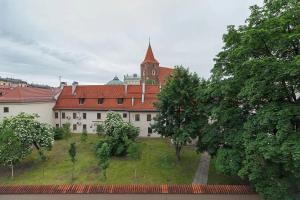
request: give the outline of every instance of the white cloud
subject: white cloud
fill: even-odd
[[[65,80],[77,80],[82,83],[105,83],[117,74],[120,78],[127,73],[139,72],[139,66],[144,56],[146,50],[148,37],[151,36],[151,41],[154,52],[162,66],[184,65],[196,72],[201,76],[208,77],[213,64],[213,58],[222,48],[222,36],[226,30],[226,26],[230,24],[242,25],[249,14],[249,6],[257,3],[261,5],[263,0],[228,0],[224,1],[216,0],[188,0],[184,1],[178,0],[124,0],[120,1],[114,0],[109,1],[91,0],[87,1],[81,0],[53,0],[49,1],[31,0],[18,1],[14,0],[0,0],[0,68],[1,76],[5,76],[4,72],[12,75],[17,78],[21,77],[30,82],[45,83],[53,85],[57,84],[58,76],[62,75]]]

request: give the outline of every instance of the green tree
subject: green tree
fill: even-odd
[[[127,150],[130,144],[131,143],[135,141],[139,133],[139,129],[131,124],[127,122],[123,121],[122,117],[119,113],[115,112],[109,112],[105,121],[104,124],[105,140],[100,140],[109,144],[110,152],[111,155],[118,156],[122,156],[127,154]]]
[[[251,14],[246,25],[238,27],[228,26],[228,32],[223,38],[225,45],[223,49],[217,56],[215,65],[212,71],[212,75],[204,90],[198,95],[199,106],[210,118],[209,123],[203,125],[198,146],[200,151],[206,150],[216,157],[217,169],[227,174],[238,174],[252,183],[264,199],[292,199],[300,182],[300,102],[299,98],[300,82],[300,2],[296,0],[265,0],[263,7],[251,6]]]
[[[97,150],[98,164],[102,171],[103,176],[106,181],[107,178],[106,171],[109,166],[109,162],[110,152],[109,145],[107,143],[103,143],[101,147]]]
[[[76,158],[76,152],[77,154],[76,149],[76,142],[75,144],[74,142],[70,144],[69,153],[70,158],[72,163],[72,183],[74,179],[74,173]]]
[[[33,115],[21,113],[19,115],[6,118],[0,123],[0,135],[3,137],[0,143],[3,153],[4,154],[0,154],[2,164],[7,165],[9,160],[13,176],[13,169],[15,164],[31,153],[34,147],[40,152],[47,150],[51,150],[54,141],[53,130],[49,125],[41,123],[37,121],[37,115]],[[11,157],[8,151],[12,152]],[[10,145],[12,142],[16,146]]]
[[[155,105],[159,113],[157,117],[154,118],[155,121],[152,127],[156,131],[162,136],[171,138],[175,148],[176,152],[176,157],[179,162],[180,159],[180,153],[183,145],[185,145],[192,138],[196,138],[199,127],[199,122],[201,119],[201,114],[198,110],[197,101],[197,91],[199,88],[199,79],[196,73],[190,73],[189,70],[182,67],[175,67],[174,71],[171,76],[168,80],[166,84],[158,95],[158,101]]]
[[[24,159],[27,154],[25,153],[24,152],[21,141],[13,132],[11,129],[6,128],[1,130],[0,137],[0,164],[2,164],[11,168],[11,177],[14,178],[14,166],[23,159]]]

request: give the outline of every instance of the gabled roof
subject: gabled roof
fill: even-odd
[[[153,103],[157,101],[157,97],[156,96],[159,92],[159,85],[145,85],[144,102],[142,102],[142,85],[82,85],[78,85],[75,90],[74,95],[72,95],[72,86],[65,86],[62,91],[53,110],[62,109],[97,110],[119,110],[142,111],[154,111],[156,110]],[[117,104],[117,98],[123,98],[123,104]],[[98,104],[98,99],[103,97],[104,101],[102,104]],[[79,98],[83,98],[85,99],[83,104],[79,104]],[[127,92],[125,91],[127,86]]]
[[[13,87],[8,93],[1,97],[0,98],[0,102],[4,103],[13,102],[19,103],[26,102],[41,102],[54,101],[55,99],[55,95],[59,93],[59,89],[52,88],[50,89],[35,88],[25,87]]]
[[[142,64],[147,63],[152,63],[159,64],[159,62],[155,59],[151,46],[151,44],[149,43],[147,51],[143,62],[142,63]]]

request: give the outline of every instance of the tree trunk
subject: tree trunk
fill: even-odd
[[[179,162],[181,158],[180,155],[181,150],[181,146],[180,145],[176,145],[175,147],[176,151],[176,154],[177,162]]]
[[[14,179],[14,166],[12,160],[11,163],[11,178]]]

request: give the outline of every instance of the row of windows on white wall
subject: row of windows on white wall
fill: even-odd
[[[84,124],[83,123],[82,128],[83,131],[87,131],[87,126],[88,125]],[[148,127],[148,135],[149,137],[151,133],[152,135],[152,131],[153,132],[151,127]],[[73,124],[73,128],[72,126],[73,131],[77,131],[77,124]],[[59,128],[59,124],[56,124],[56,128]]]
[[[118,104],[123,104],[124,102],[124,98],[118,98],[116,99],[117,103]],[[103,104],[104,102],[104,98],[98,98],[97,101],[98,104]],[[81,104],[81,105],[85,103],[85,98],[79,98],[79,104]]]
[[[140,114],[135,114],[134,117],[135,121],[140,121]],[[151,114],[147,114],[147,121],[151,121],[152,119],[152,118]],[[62,112],[61,114],[61,118],[64,119],[66,118],[66,116],[65,112]],[[78,115],[77,117],[77,113],[73,113],[73,119],[78,119],[79,117]],[[87,118],[87,113],[82,113],[82,118],[85,119]],[[59,113],[57,112],[55,112],[55,118],[58,119],[59,117]],[[97,119],[101,119],[101,113],[97,113]],[[123,118],[127,118],[127,113],[123,113]]]

